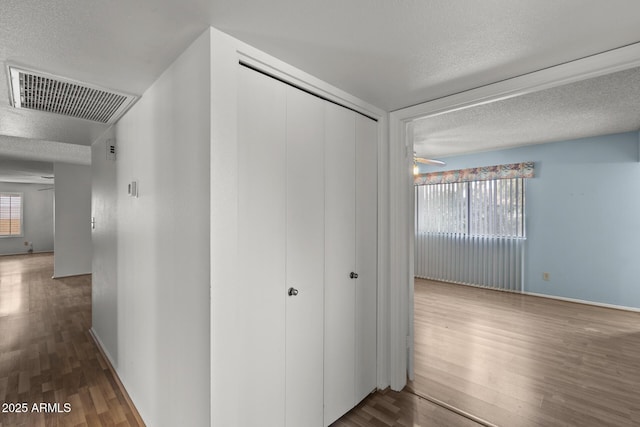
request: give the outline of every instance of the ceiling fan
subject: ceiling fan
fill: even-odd
[[[445,166],[445,162],[440,160],[423,158],[421,157],[417,157],[415,151],[414,154],[414,166],[413,171],[415,176],[419,174],[419,170],[418,163],[439,166]]]

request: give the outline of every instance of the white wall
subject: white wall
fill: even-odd
[[[106,159],[106,146],[107,140],[113,140],[116,135],[112,127],[108,133],[104,135],[92,145],[92,192],[91,215],[95,220],[95,226],[92,230],[93,257],[92,264],[92,328],[94,335],[99,339],[113,366],[117,366],[118,345],[117,264],[117,188],[116,161]]]
[[[0,182],[0,192],[16,192],[23,193],[23,237],[6,237],[0,238],[0,255],[17,254],[27,253],[30,246],[25,246],[24,241],[32,242],[34,252],[48,252],[53,251],[53,198],[54,190],[37,191],[51,186],[39,184],[29,184]]]
[[[115,135],[118,154],[115,180],[106,169],[94,171],[96,227],[95,238],[104,220],[99,217],[117,212],[114,227],[117,238],[105,243],[103,250],[116,252],[116,278],[109,280],[107,270],[94,272],[101,293],[94,302],[103,312],[94,316],[94,331],[111,357],[117,371],[145,422],[152,426],[197,425],[231,425],[237,411],[245,411],[242,396],[252,390],[239,390],[235,376],[241,368],[234,343],[245,338],[236,334],[234,319],[251,314],[237,311],[242,306],[235,291],[244,263],[236,254],[237,153],[236,134],[237,71],[239,56],[272,66],[275,73],[311,90],[379,118],[379,158],[384,159],[387,146],[385,113],[286,64],[264,54],[214,29],[210,29],[197,40],[166,70],[116,126]],[[387,385],[385,346],[389,327],[382,326],[379,385]],[[380,307],[385,308],[388,282],[380,278]],[[127,196],[127,183],[138,181],[139,198]],[[388,239],[388,224],[381,214],[378,235]],[[115,187],[116,206],[98,208],[98,203],[106,203]],[[383,271],[389,266],[385,258],[378,267]],[[388,194],[380,194],[381,203],[388,199]],[[386,247],[388,242],[379,242],[380,249]],[[117,290],[110,289],[115,281]]]
[[[91,166],[62,163],[54,163],[55,186],[54,231],[54,277],[61,277],[91,273],[92,250],[90,221],[91,211]]]
[[[117,353],[117,372],[144,420],[149,426],[209,426],[210,388],[209,269],[209,248],[210,94],[210,36],[208,30],[192,44],[156,81],[116,126],[117,158],[116,164],[117,234],[117,309],[109,308],[110,312],[117,311],[117,331],[113,331],[114,323],[99,318],[94,328],[110,353]],[[127,196],[127,183],[138,181],[139,198]],[[117,335],[117,346],[108,341]]]

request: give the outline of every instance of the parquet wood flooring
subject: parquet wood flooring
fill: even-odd
[[[120,390],[106,362],[89,334],[91,323],[91,275],[86,275],[53,280],[53,254],[33,254],[0,257],[0,405],[0,427],[73,426],[136,426],[140,425]],[[27,411],[17,413],[15,403]]]
[[[618,310],[537,297],[423,280],[415,280],[415,379],[408,389],[423,395],[431,396],[499,426],[511,427],[548,426],[640,426],[640,313]]]

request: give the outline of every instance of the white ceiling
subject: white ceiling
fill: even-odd
[[[440,158],[459,154],[508,148],[518,146],[640,130],[640,67],[626,70],[520,96],[417,120],[414,123],[414,148],[419,157]]]
[[[444,0],[249,0],[69,0],[54,3],[44,0],[2,0],[0,15],[0,62],[10,62],[122,92],[141,95],[179,53],[185,49],[207,26],[212,25],[379,107],[389,111],[495,82],[640,41],[640,1],[567,0],[560,2],[529,0],[454,1]],[[5,71],[3,67],[0,71],[0,142],[7,137],[25,138],[25,142],[42,140],[88,146],[105,130],[105,126],[80,120],[15,109],[9,106]]]

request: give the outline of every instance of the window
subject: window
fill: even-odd
[[[437,172],[419,175],[414,178],[416,192],[415,277],[507,290],[522,291],[525,236],[525,178],[534,178],[534,162],[523,162],[510,164]]]
[[[416,196],[417,216],[417,232],[422,233],[441,233],[461,235],[521,238],[525,238],[524,215],[524,178],[512,178],[482,181],[458,182],[417,186]]]
[[[0,193],[0,237],[22,236],[23,232],[22,225],[22,217],[23,195],[20,193]]]

